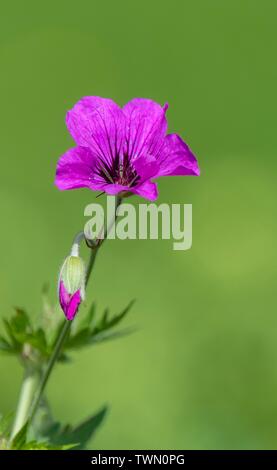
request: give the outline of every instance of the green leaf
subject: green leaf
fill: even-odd
[[[121,313],[110,318],[108,309],[107,308],[94,328],[90,326],[93,320],[95,313],[95,306],[93,305],[87,318],[82,322],[83,328],[79,328],[75,334],[72,331],[66,342],[64,348],[65,350],[72,349],[78,349],[86,346],[121,337],[126,335],[134,330],[127,329],[115,332],[109,330],[113,330],[125,317],[130,310],[134,302],[132,300]]]
[[[119,324],[124,318],[130,310],[134,303],[134,300],[132,300],[123,311],[119,314],[114,316],[110,319],[109,318],[108,310],[105,310],[105,311],[102,318],[97,326],[93,329],[92,334],[93,335],[98,334],[98,333],[108,329],[113,328]]]
[[[102,318],[99,323],[99,327],[101,330],[105,328],[108,323],[109,311],[109,310],[107,307],[104,311]]]
[[[58,432],[50,433],[49,438],[51,444],[58,445],[63,445],[68,444],[74,442],[78,443],[75,448],[77,450],[83,449],[87,443],[91,438],[103,421],[107,411],[107,407],[103,407],[97,414],[90,417],[75,427],[68,425],[60,428]]]
[[[11,322],[11,326],[14,332],[15,332],[19,334],[24,333],[28,330],[27,329],[31,327],[30,320],[26,311],[18,307],[15,308],[16,314],[12,317]]]
[[[115,339],[118,339],[133,333],[136,329],[132,327],[128,328],[127,328],[117,331],[105,331],[97,333],[91,336],[90,341],[90,345],[95,344]]]
[[[4,337],[0,336],[0,351],[9,354],[15,354],[17,353],[17,349],[7,341]]]
[[[24,357],[27,361],[30,359],[42,363],[49,358],[53,350],[57,337],[58,337],[63,326],[63,321],[53,329],[50,339],[45,329],[41,327],[33,327],[31,320],[25,310],[16,307],[16,313],[9,319],[3,319],[5,330],[7,335],[7,339],[0,335],[0,352],[8,354],[20,355],[22,359],[22,352],[24,352]],[[62,351],[58,360],[61,362],[68,362],[69,360],[68,356]],[[25,345],[29,346],[27,349],[29,355],[26,355]]]
[[[40,328],[29,335],[26,335],[25,340],[25,341],[36,349],[40,351],[43,355],[47,355],[48,354],[48,350],[46,338],[44,331]]]
[[[86,328],[69,337],[65,345],[66,349],[77,349],[81,347],[82,347],[90,342],[91,332],[90,328]]]
[[[26,312],[22,309],[16,307],[16,313],[10,320],[4,319],[4,325],[7,333],[11,341],[14,348],[20,350],[21,345],[25,342],[28,335],[32,333],[32,330],[30,320]]]
[[[96,305],[94,301],[86,314],[81,314],[83,313],[78,314],[78,315],[76,319],[77,327],[77,331],[85,330],[86,329],[90,327],[95,317],[96,309]]]
[[[9,341],[0,335],[0,351],[10,354],[21,354],[23,347],[26,343],[31,346],[33,350],[37,350],[44,358],[48,358],[50,353],[44,330],[41,328],[33,329],[30,319],[24,310],[17,308],[16,313],[10,320],[4,319],[4,324],[6,332],[9,338]]]
[[[18,341],[14,335],[13,330],[8,320],[7,319],[3,319],[5,329],[8,336],[11,341],[13,348],[17,351],[19,351],[21,347],[21,345]]]

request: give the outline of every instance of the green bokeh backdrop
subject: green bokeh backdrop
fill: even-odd
[[[42,284],[47,280],[51,286],[51,296],[54,301],[58,268],[69,247],[73,235],[84,224],[83,209],[87,203],[95,201],[95,195],[87,190],[60,192],[52,185],[57,157],[73,144],[64,124],[65,112],[82,96],[91,94],[110,97],[122,104],[135,96],[149,97],[162,103],[169,101],[169,127],[183,136],[198,156],[202,172],[200,178],[166,178],[159,182],[160,202],[193,204],[193,248],[187,252],[174,252],[170,241],[116,241],[107,243],[100,254],[87,297],[96,300],[100,308],[109,305],[116,309],[123,307],[132,297],[138,299],[126,324],[138,326],[139,332],[129,337],[76,354],[73,365],[57,367],[48,388],[53,410],[59,419],[75,422],[109,402],[110,411],[105,423],[91,444],[95,448],[170,448],[277,448],[277,397],[276,222],[276,35],[277,4],[275,0],[184,0],[96,1],[92,0],[39,2],[18,0],[1,5],[0,33],[1,171],[0,175],[1,247],[0,280],[1,316],[11,315],[13,305],[20,305],[35,314],[40,310]],[[0,357],[1,386],[0,407],[4,413],[14,408],[21,379],[21,369],[14,359]]]

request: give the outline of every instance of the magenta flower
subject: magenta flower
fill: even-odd
[[[157,185],[151,180],[161,176],[180,175],[190,175],[199,176],[200,172],[196,158],[187,145],[177,134],[166,134],[167,128],[166,114],[167,106],[162,107],[152,100],[139,98],[134,99],[121,108],[113,100],[93,96],[82,98],[66,115],[66,124],[77,146],[69,150],[60,158],[57,166],[56,179],[55,183],[60,190],[65,190],[86,187],[92,190],[103,191],[112,195],[125,192],[131,192],[153,201],[158,197]]]

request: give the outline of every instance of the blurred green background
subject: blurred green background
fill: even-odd
[[[51,299],[55,300],[58,269],[70,246],[72,237],[84,224],[83,207],[95,199],[95,194],[85,190],[59,192],[53,184],[57,158],[73,143],[64,125],[65,112],[83,95],[109,96],[122,105],[135,96],[149,97],[161,103],[169,102],[169,130],[182,134],[198,157],[202,173],[200,178],[166,178],[159,181],[160,202],[193,204],[193,248],[186,252],[173,252],[171,241],[111,241],[104,246],[99,256],[87,297],[96,300],[100,309],[107,305],[118,311],[132,298],[138,299],[126,324],[136,325],[139,331],[134,335],[78,353],[72,365],[57,367],[47,388],[55,415],[61,420],[75,422],[100,408],[105,402],[110,405],[109,415],[90,448],[176,449],[277,448],[277,340],[276,289],[276,168],[276,31],[277,5],[275,0],[208,0],[135,1],[97,2],[92,0],[39,2],[18,0],[1,5],[0,33],[1,223],[1,253],[0,272],[1,316],[11,315],[13,305],[23,306],[35,315],[41,309],[41,287],[46,280],[51,284]],[[13,409],[18,395],[22,370],[14,359],[0,357],[1,385],[0,408],[3,413]]]

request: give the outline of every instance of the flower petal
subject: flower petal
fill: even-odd
[[[60,158],[57,166],[55,184],[61,190],[75,189],[76,188],[87,187],[94,190],[101,190],[103,185],[103,181],[96,172],[97,158],[89,148],[81,147],[76,147],[69,150],[63,155]]]
[[[167,126],[166,115],[165,117],[166,108],[162,108],[159,104],[149,99],[135,98],[129,102],[122,108],[127,120],[126,135],[126,148],[124,149],[131,159],[134,160],[140,156],[148,154],[151,155],[156,156],[160,149],[166,133]]]
[[[65,312],[67,320],[73,320],[78,310],[79,306],[81,302],[81,295],[79,290],[78,290],[71,296],[69,304],[68,303],[66,314]]]
[[[61,307],[63,310],[65,312],[70,299],[70,296],[67,291],[62,281],[60,281],[59,286],[59,299]]]
[[[138,174],[140,183],[144,182],[149,179],[153,177],[158,173],[159,169],[159,165],[157,162],[156,158],[155,158],[150,155],[146,155],[138,158],[133,162],[133,166],[137,174]]]
[[[106,192],[107,194],[111,195],[115,195],[123,191],[128,191],[131,189],[127,186],[126,186],[118,184],[114,183],[116,184],[104,184],[102,190]]]
[[[146,182],[139,186],[129,188],[129,191],[133,193],[151,201],[157,200],[158,194],[157,184],[150,181],[146,181]]]
[[[164,144],[158,156],[157,160],[160,166],[160,168],[157,176],[176,175],[189,175],[200,176],[200,170],[198,165],[197,160],[186,143],[176,134],[170,134],[165,137]]]
[[[76,291],[73,295],[69,295],[65,287],[63,282],[61,280],[59,288],[59,296],[60,304],[62,308],[67,319],[68,320],[73,320],[77,312],[82,299],[81,298],[80,290]]]
[[[67,128],[78,145],[88,147],[92,150],[92,152],[104,161],[111,163],[115,156],[121,154],[125,135],[126,120],[122,110],[113,100],[94,96],[83,97],[67,114],[66,120]]]

